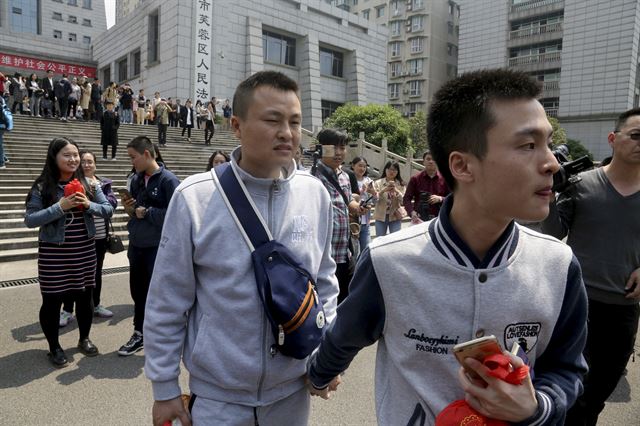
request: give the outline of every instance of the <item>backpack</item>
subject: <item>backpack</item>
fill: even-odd
[[[275,241],[252,202],[246,188],[229,163],[224,163],[211,170],[214,181],[220,193],[246,242],[250,251],[258,293],[271,327],[277,349],[284,355],[299,359],[303,359],[310,355],[319,344],[325,327],[325,316],[323,306],[316,291],[316,283],[310,274],[287,247]]]
[[[13,129],[13,117],[11,112],[2,96],[0,96],[0,129],[10,131]]]

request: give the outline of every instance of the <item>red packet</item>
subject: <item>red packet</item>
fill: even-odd
[[[75,193],[78,192],[85,194],[85,190],[84,187],[81,183],[77,178],[74,178],[74,179],[64,186],[64,196],[66,197]],[[77,208],[81,210],[84,210],[84,206],[80,205]]]

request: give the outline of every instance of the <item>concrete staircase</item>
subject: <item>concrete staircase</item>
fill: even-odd
[[[4,134],[4,150],[10,161],[6,169],[0,171],[0,263],[37,258],[38,229],[27,229],[23,222],[24,203],[29,190],[33,182],[42,170],[49,142],[55,137],[64,136],[75,140],[81,148],[94,152],[98,160],[97,165],[97,175],[112,179],[114,189],[125,187],[126,177],[131,167],[126,151],[126,144],[136,136],[146,135],[155,143],[157,139],[157,127],[152,125],[121,125],[119,132],[118,161],[103,161],[99,124],[94,122],[73,121],[63,122],[58,120],[15,115],[15,130]],[[208,158],[214,150],[224,150],[229,152],[238,145],[238,140],[228,131],[216,130],[211,146],[204,146],[204,130],[192,129],[192,144],[187,143],[180,135],[182,128],[168,128],[167,145],[160,150],[167,167],[181,180],[190,175],[205,171]],[[128,218],[124,212],[120,202],[112,219],[115,231],[127,245],[126,223]]]

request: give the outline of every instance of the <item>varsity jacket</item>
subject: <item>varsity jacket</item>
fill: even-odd
[[[582,375],[587,371],[582,351],[586,341],[587,300],[579,265],[569,247],[554,238],[537,233],[512,222],[483,260],[479,260],[456,233],[448,219],[453,200],[449,195],[437,218],[373,241],[363,253],[350,286],[350,294],[339,307],[336,320],[326,332],[320,347],[310,362],[309,374],[314,387],[322,388],[347,367],[357,352],[363,347],[378,341],[375,384],[377,417],[381,425],[433,424],[437,415],[450,403],[465,397],[457,376],[459,367],[452,350],[454,345],[482,336],[495,335],[504,349],[511,349],[513,342],[518,342],[527,353],[533,371],[538,411],[522,425],[562,425],[567,410],[582,391]]]
[[[209,171],[189,177],[177,188],[168,209],[147,301],[144,327],[145,347],[145,373],[151,381],[155,400],[167,400],[181,395],[178,380],[181,356],[189,373],[189,388],[196,395],[223,402],[254,406],[266,405],[287,397],[303,387],[307,361],[284,356],[276,350],[274,338],[258,293],[249,249],[220,194]],[[257,179],[238,167],[239,147],[232,155],[231,165],[245,185],[274,239],[291,250],[317,283],[317,290],[328,322],[334,318],[339,289],[335,275],[335,264],[330,255],[332,228],[331,204],[327,192],[319,181],[307,173],[295,171],[295,161],[286,170],[286,176],[278,179]]]

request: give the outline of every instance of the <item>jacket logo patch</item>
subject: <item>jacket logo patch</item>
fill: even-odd
[[[295,215],[292,220],[293,226],[293,230],[291,234],[291,243],[302,243],[311,239],[312,235],[310,226],[308,216],[304,215]]]
[[[526,353],[528,353],[534,348],[537,343],[541,329],[541,323],[521,323],[511,324],[506,327],[504,335],[504,340],[506,347],[505,349],[510,350],[514,342],[517,342]]]
[[[151,192],[151,196],[155,198],[159,197],[158,196],[158,187],[154,187]]]

